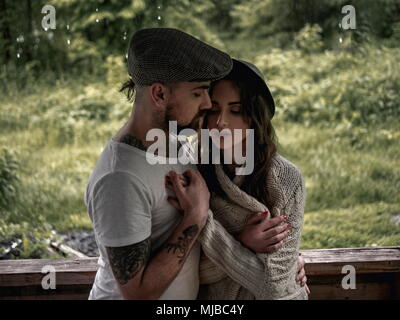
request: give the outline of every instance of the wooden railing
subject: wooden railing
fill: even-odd
[[[400,299],[400,247],[388,247],[350,248],[337,249],[305,250],[301,251],[306,261],[306,272],[308,279],[308,284],[311,290],[310,299]],[[70,259],[10,260],[0,261],[0,299],[87,299],[97,270],[97,258],[83,258],[79,259]],[[42,268],[47,265],[53,266],[56,271],[56,288],[44,290],[42,286],[42,281],[46,274],[42,273]],[[356,289],[344,289],[342,285],[343,278],[349,275],[349,271],[344,266],[354,267]]]

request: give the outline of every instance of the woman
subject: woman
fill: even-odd
[[[253,64],[235,59],[232,72],[223,79],[213,84],[210,93],[213,108],[208,111],[204,119],[203,127],[220,131],[226,129],[232,134],[235,129],[244,132],[248,129],[254,129],[254,170],[249,176],[235,175],[236,164],[198,165],[199,170],[204,178],[211,193],[209,218],[199,238],[204,253],[200,266],[200,275],[202,286],[199,297],[203,299],[307,299],[308,288],[296,282],[297,260],[304,212],[305,194],[304,180],[298,168],[277,153],[274,132],[271,122],[275,109],[273,98],[259,70]],[[242,148],[245,152],[246,134],[242,134],[242,141],[211,140],[220,148],[222,158],[226,149]],[[272,221],[286,223],[279,227],[279,235],[274,234],[265,226]],[[168,180],[167,187],[172,191],[178,182],[184,186],[186,182],[185,177],[181,175],[179,180]],[[179,209],[179,199],[169,199],[171,204]],[[258,214],[264,211],[267,215]]]

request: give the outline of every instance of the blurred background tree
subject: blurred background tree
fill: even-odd
[[[110,55],[123,56],[130,36],[134,31],[144,27],[175,27],[190,33],[222,49],[229,47],[246,56],[246,41],[250,46],[249,52],[254,50],[252,43],[256,44],[259,51],[278,47],[283,48],[292,47],[296,34],[307,25],[320,26],[324,48],[336,47],[338,34],[345,32],[338,27],[342,7],[349,3],[357,8],[357,28],[353,33],[353,41],[359,42],[380,40],[390,44],[398,37],[400,18],[400,0],[354,0],[350,1],[338,0],[218,0],[95,0],[86,1],[70,0],[17,0],[0,0],[0,23],[1,29],[0,38],[2,74],[4,79],[6,73],[12,78],[18,68],[20,76],[16,80],[24,87],[29,81],[26,75],[33,72],[36,76],[48,71],[59,74],[87,72],[97,74],[105,74],[105,59]],[[43,17],[41,10],[44,5],[53,5],[56,9],[57,29],[44,31],[40,23]]]

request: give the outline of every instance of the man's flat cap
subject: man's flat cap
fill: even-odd
[[[232,68],[232,60],[229,55],[207,44],[184,32],[170,28],[148,28],[140,30],[133,34],[130,40],[128,52],[128,71],[134,83],[138,85],[150,85],[155,82],[162,82],[167,83],[191,81],[213,81],[222,78],[229,73]]]

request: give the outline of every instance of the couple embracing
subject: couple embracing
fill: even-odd
[[[274,100],[261,73],[253,64],[236,59],[179,30],[166,28],[151,28],[137,31],[130,39],[128,54],[128,70],[130,78],[121,88],[134,103],[131,115],[124,125],[106,145],[89,180],[85,194],[85,201],[94,229],[100,253],[99,266],[89,299],[307,299],[309,293],[304,270],[304,261],[299,254],[299,250],[306,194],[303,177],[297,167],[279,154],[271,121],[275,112]],[[160,154],[149,154],[148,149],[154,142],[145,138],[151,129],[162,129],[170,139],[177,138],[168,132],[170,121],[175,121],[179,129],[206,129],[228,133],[206,142],[217,147],[222,161],[214,161],[215,154],[210,151],[207,163],[195,164],[184,164],[178,161],[149,161],[149,157],[170,159],[177,156],[168,147]],[[249,129],[253,135],[252,157],[255,166],[250,174],[239,174],[244,164],[227,159],[227,152],[238,148],[243,154],[250,151],[246,148]],[[243,135],[233,135],[233,131],[241,131]],[[175,140],[182,148],[188,145]],[[194,147],[204,146],[205,140]]]

